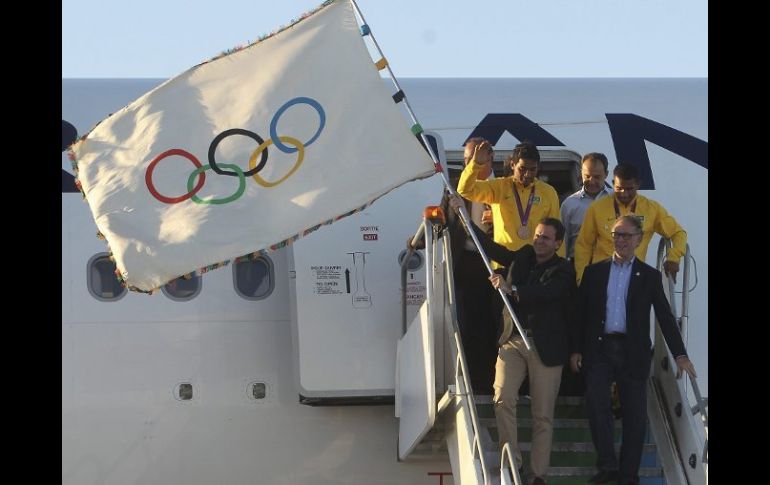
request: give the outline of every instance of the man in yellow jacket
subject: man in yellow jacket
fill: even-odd
[[[638,216],[642,221],[644,233],[641,243],[635,250],[635,256],[644,262],[647,253],[648,245],[654,232],[672,240],[672,247],[664,264],[664,271],[675,278],[679,268],[679,262],[686,249],[687,235],[685,231],[661,204],[636,193],[640,185],[638,171],[635,166],[628,164],[618,164],[613,171],[614,195],[596,201],[589,206],[575,244],[575,267],[578,284],[587,265],[609,258],[615,249],[611,229],[616,219],[621,216],[632,214]]]
[[[479,174],[485,171],[492,161],[488,146],[483,145],[486,141],[476,147],[473,158],[466,166],[461,175],[457,189],[460,195],[469,200],[491,204],[493,217],[494,241],[511,250],[517,250],[527,244],[533,244],[534,229],[543,218],[550,217],[560,220],[559,199],[556,191],[552,186],[535,178],[538,172],[540,160],[539,152],[534,144],[526,142],[516,145],[509,160],[513,172],[512,176],[483,181],[478,179]],[[565,249],[563,244],[556,253],[560,256],[565,257]]]

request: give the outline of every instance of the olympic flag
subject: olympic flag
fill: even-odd
[[[407,181],[429,176],[436,171],[430,158],[417,141],[367,51],[350,1],[326,2],[314,12],[261,41],[192,68],[152,90],[97,125],[70,150],[79,183],[100,232],[107,239],[120,275],[131,290],[149,291],[194,270],[202,273],[235,257],[272,249],[357,210]]]

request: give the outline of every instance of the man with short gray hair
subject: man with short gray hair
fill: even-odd
[[[572,327],[570,366],[573,372],[585,371],[586,390],[585,400],[593,442],[597,452],[597,473],[588,483],[617,483],[631,485],[640,483],[638,475],[644,443],[646,416],[646,392],[652,357],[652,344],[650,338],[650,310],[653,309],[666,343],[675,359],[678,379],[683,371],[696,378],[695,368],[688,357],[677,324],[663,290],[661,273],[635,256],[635,251],[643,239],[642,221],[637,216],[625,215],[618,218],[610,228],[615,250],[611,257],[586,267],[578,292],[576,318]],[[623,434],[619,462],[614,447],[614,423],[610,401],[610,386],[613,380],[617,382],[623,412],[622,419]]]

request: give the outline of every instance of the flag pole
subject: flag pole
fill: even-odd
[[[414,124],[412,128],[413,133],[419,134],[431,158],[447,189],[451,195],[460,196],[450,183],[442,168],[437,155],[429,142],[410,105],[407,97],[403,95],[401,99]],[[355,0],[350,0],[362,23],[361,29],[362,35],[370,37],[381,58],[378,62],[378,68],[382,62],[397,90],[397,93],[404,93],[400,85],[367,23],[364,16]],[[461,205],[459,212],[461,219],[480,254],[490,276],[494,274],[490,261],[471,226],[470,219],[465,207]],[[528,350],[531,350],[531,345],[511,305],[502,288],[498,288],[498,292],[501,297],[506,308],[510,314]]]

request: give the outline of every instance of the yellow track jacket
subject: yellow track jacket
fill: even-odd
[[[583,223],[575,243],[575,267],[578,284],[586,266],[610,257],[614,251],[614,243],[610,233],[615,220],[614,195],[597,200],[588,207]],[[686,232],[677,222],[659,203],[637,194],[636,199],[636,210],[632,213],[629,208],[633,203],[628,206],[618,203],[620,215],[632,214],[642,218],[643,236],[641,243],[635,251],[635,256],[644,262],[649,243],[654,232],[672,240],[672,247],[666,259],[678,263],[680,259],[685,253],[687,238]]]
[[[460,177],[457,190],[460,195],[468,200],[490,204],[492,208],[493,217],[494,241],[512,250],[516,250],[527,244],[532,244],[534,237],[534,229],[542,218],[551,217],[561,220],[558,195],[552,186],[536,178],[533,183],[535,187],[535,194],[527,225],[529,235],[528,239],[522,239],[518,236],[517,231],[521,225],[521,221],[513,192],[514,183],[522,202],[522,211],[525,211],[529,198],[531,187],[525,187],[514,181],[512,176],[483,181],[477,179],[481,166],[472,161],[467,164]],[[566,249],[564,243],[556,253],[560,256],[564,257]]]

